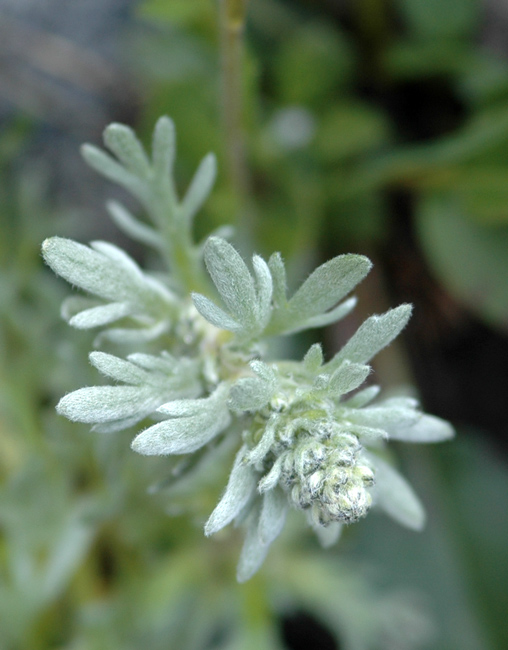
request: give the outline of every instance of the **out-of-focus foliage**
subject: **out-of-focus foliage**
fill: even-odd
[[[255,223],[250,225],[259,239],[293,256],[332,237],[338,250],[346,250],[385,238],[389,224],[391,194],[408,190],[419,204],[420,221],[427,221],[428,205],[446,214],[452,208],[466,231],[475,221],[489,267],[480,276],[467,257],[454,255],[440,260],[429,248],[428,233],[421,243],[439,280],[480,316],[505,328],[507,315],[476,296],[476,290],[457,286],[457,275],[476,287],[484,284],[484,274],[493,275],[508,253],[504,242],[508,216],[508,62],[476,43],[485,8],[478,0],[448,0],[434,3],[412,0],[343,3],[348,27],[326,14],[325,3],[278,2],[261,0],[250,5],[245,62],[245,125],[252,186],[256,193]],[[141,4],[140,15],[147,21],[158,20],[157,47],[143,61],[158,82],[153,85],[148,124],[169,109],[181,131],[185,148],[196,157],[195,142],[221,152],[221,141],[217,131],[217,74],[220,61],[216,52],[216,17],[210,2],[199,2],[191,9],[188,4],[151,1]],[[223,172],[209,210],[209,217],[215,223],[236,217]],[[445,218],[435,220],[433,231],[444,248],[455,243]],[[429,89],[428,105],[424,96],[411,101],[410,92],[418,82]]]
[[[396,648],[389,634],[391,617],[404,599],[409,631],[420,632],[420,647],[430,650],[496,650],[507,646],[507,462],[479,438],[486,433],[465,431],[445,451],[405,458],[429,512],[429,527],[421,536],[372,518],[343,540],[342,548],[325,556],[299,529],[289,532],[262,575],[240,588],[234,584],[235,542],[229,559],[224,557],[223,543],[202,542],[200,525],[219,495],[211,492],[209,503],[195,503],[196,527],[168,507],[167,493],[147,494],[146,489],[167,476],[165,464],[129,452],[129,434],[102,438],[53,414],[58,396],[94,380],[83,362],[91,338],[84,333],[81,349],[55,317],[66,288],[41,267],[39,244],[49,234],[71,235],[67,222],[50,206],[40,169],[19,171],[11,162],[31,136],[24,118],[0,132],[0,646],[6,650],[211,649],[287,648],[279,617],[303,609],[350,648]],[[260,252],[280,248],[299,281],[320,246],[329,254],[361,252],[386,241],[393,226],[393,201],[402,192],[415,208],[416,235],[438,282],[460,302],[505,331],[508,245],[508,61],[479,42],[486,8],[480,0],[347,0],[335,3],[299,0],[251,0],[244,66],[244,120],[253,202],[248,230]],[[219,180],[198,230],[207,231],[226,221],[241,221],[227,178],[221,129],[217,5],[209,0],[146,0],[138,4],[137,21],[124,49],[138,76],[144,102],[139,124],[147,136],[157,116],[168,112],[178,125],[180,161],[176,173],[185,186],[202,154],[213,149],[219,156]],[[189,505],[193,496],[182,487],[170,498]],[[365,559],[374,571],[364,573]]]

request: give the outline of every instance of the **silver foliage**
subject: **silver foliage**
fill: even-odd
[[[146,152],[131,129],[115,123],[105,130],[104,141],[109,153],[86,144],[82,155],[93,168],[134,195],[146,211],[146,219],[140,219],[117,202],[107,205],[112,218],[127,234],[159,252],[169,269],[157,276],[144,272],[125,252],[106,242],[93,242],[90,246],[53,236],[43,243],[43,257],[55,272],[88,295],[74,295],[65,302],[61,313],[74,328],[103,328],[96,339],[97,346],[106,341],[122,346],[126,358],[100,351],[90,353],[90,363],[113,384],[84,387],[63,397],[56,408],[62,415],[106,433],[133,426],[148,418],[156,421],[135,436],[131,448],[144,455],[195,454],[200,459],[214,459],[218,447],[237,452],[225,489],[205,525],[205,535],[213,535],[231,523],[247,530],[238,566],[238,581],[246,581],[259,569],[272,543],[281,533],[288,509],[300,510],[325,547],[337,541],[344,526],[356,522],[376,506],[407,527],[420,530],[425,520],[424,509],[407,481],[385,459],[384,447],[391,439],[423,444],[443,441],[453,437],[453,427],[439,418],[422,413],[416,400],[409,398],[379,399],[379,386],[363,386],[372,371],[369,361],[403,331],[413,308],[406,304],[367,319],[332,359],[326,362],[320,344],[312,345],[301,361],[271,360],[266,356],[264,338],[324,326],[346,316],[355,306],[356,298],[347,296],[372,268],[369,259],[360,255],[340,255],[321,265],[289,297],[284,261],[278,252],[267,261],[255,254],[248,265],[229,241],[214,234],[203,245],[192,240],[192,221],[211,191],[216,175],[216,160],[210,153],[202,160],[183,198],[179,199],[173,176],[176,148],[173,122],[164,116],[155,125],[151,153]]]

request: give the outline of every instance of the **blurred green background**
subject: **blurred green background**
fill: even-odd
[[[209,0],[50,0],[0,0],[0,649],[4,650],[148,650],[347,649],[501,650],[508,647],[508,445],[508,4],[499,0],[250,0],[239,67],[242,104],[234,114],[243,142],[242,175],[231,165],[231,108],[223,72],[229,55],[220,34],[220,3]],[[374,514],[350,529],[337,547],[324,552],[295,521],[270,555],[266,568],[247,585],[236,586],[233,573],[239,547],[237,537],[203,541],[200,527],[225,477],[202,476],[203,493],[196,496],[185,487],[152,494],[148,488],[165,477],[165,460],[137,457],[130,449],[131,432],[101,436],[55,415],[54,407],[61,394],[97,381],[85,358],[94,337],[70,330],[59,318],[59,304],[70,290],[41,264],[40,243],[48,235],[113,239],[150,267],[152,260],[118,233],[105,216],[104,200],[121,193],[85,168],[78,151],[83,140],[99,144],[103,127],[112,120],[128,123],[147,141],[156,118],[165,113],[175,120],[178,137],[177,178],[183,188],[204,153],[216,151],[220,169],[217,185],[197,225],[199,237],[225,222],[236,226],[241,248],[266,254],[281,250],[297,283],[320,261],[346,251],[370,255],[376,267],[359,291],[359,308],[346,322],[320,333],[329,353],[336,349],[366,316],[407,300],[415,305],[415,314],[401,341],[379,356],[375,372],[387,389],[414,387],[426,410],[454,422],[458,439],[435,448],[396,448],[398,460],[427,505],[429,523],[422,535],[409,532]],[[309,339],[283,352],[298,355]]]

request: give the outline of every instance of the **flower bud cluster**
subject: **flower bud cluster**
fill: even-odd
[[[291,407],[279,416],[273,443],[269,457],[278,468],[277,473],[278,483],[286,493],[292,506],[309,512],[310,518],[315,525],[326,526],[333,522],[352,524],[365,516],[371,507],[372,499],[369,488],[374,485],[374,472],[364,457],[363,448],[357,436],[331,414],[323,403],[314,408],[310,406],[295,418],[291,417]]]
[[[286,491],[293,506],[305,510],[309,509],[313,523],[325,526],[332,522],[354,523],[367,514],[372,501],[368,488],[374,484],[374,473],[362,458],[362,447],[355,435],[341,431],[333,421],[324,421],[312,431],[299,433],[293,450],[286,456],[279,482]],[[327,437],[318,439],[315,432],[324,433]]]

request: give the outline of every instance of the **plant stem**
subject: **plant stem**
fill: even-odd
[[[245,153],[243,127],[242,84],[243,34],[246,16],[247,0],[220,0],[220,28],[222,71],[222,113],[226,143],[227,168],[231,186],[238,211],[244,211],[247,197],[249,184]]]
[[[144,203],[153,221],[161,231],[165,244],[163,252],[175,282],[185,294],[195,291],[203,293],[207,293],[210,287],[205,274],[200,251],[194,244],[190,224],[181,211],[172,182],[168,175],[163,186],[155,184],[153,188],[153,196],[157,197]]]

